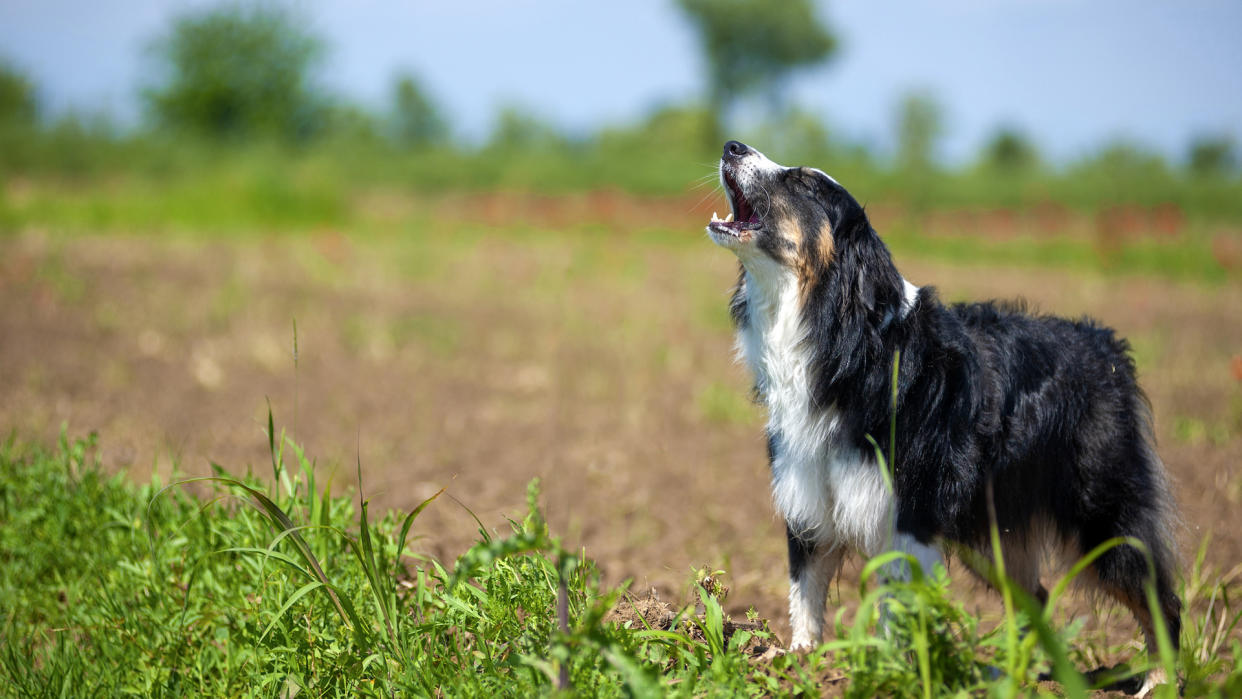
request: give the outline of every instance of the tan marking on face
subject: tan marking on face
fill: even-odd
[[[827,264],[832,258],[835,250],[834,246],[835,242],[833,231],[830,223],[825,222],[819,232],[817,243],[817,247],[818,259]]]
[[[818,280],[817,275],[831,260],[834,253],[834,240],[830,223],[824,223],[820,230],[813,246],[805,246],[800,243],[798,247],[799,253],[799,258],[796,265],[802,299],[804,304],[808,301],[810,293]]]
[[[787,216],[782,216],[777,220],[776,233],[783,243],[781,250],[782,262],[796,272],[801,285],[811,268],[804,245],[805,236],[801,227],[794,218]]]

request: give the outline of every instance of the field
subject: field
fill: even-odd
[[[752,608],[786,638],[783,530],[769,503],[760,410],[748,400],[748,378],[734,360],[726,303],[736,261],[704,239],[702,224],[723,199],[707,189],[690,197],[645,197],[608,191],[542,196],[474,192],[420,197],[373,189],[348,202],[340,226],[292,225],[207,234],[188,228],[25,224],[0,240],[0,423],[23,443],[52,444],[64,424],[71,436],[98,433],[96,453],[106,472],[124,471],[135,482],[211,475],[213,461],[234,473],[269,473],[268,415],[316,461],[316,478],[338,492],[362,485],[374,511],[409,510],[445,487],[447,493],[419,514],[414,551],[450,563],[479,538],[479,526],[501,538],[526,512],[527,482],[541,479],[543,515],[567,548],[596,561],[605,588],[631,579],[631,589],[678,605],[695,601],[695,570],[726,570],[724,612],[740,620]],[[1236,512],[1242,497],[1242,234],[1232,225],[1134,207],[1093,215],[1071,210],[955,210],[919,214],[878,206],[870,209],[907,279],[936,286],[945,300],[1021,296],[1043,311],[1099,317],[1129,338],[1156,417],[1158,438],[1185,521],[1179,534],[1188,573],[1202,542],[1205,576],[1237,596],[1242,554]],[[1129,619],[1079,600],[1059,623],[1088,617],[1079,663],[1109,665],[1132,655],[1136,634]],[[1002,613],[998,596],[981,590],[954,567],[952,596],[995,626]],[[845,572],[832,604],[857,605],[857,565]],[[1192,613],[1210,616],[1208,593],[1199,590]],[[10,204],[43,195],[9,191]]]

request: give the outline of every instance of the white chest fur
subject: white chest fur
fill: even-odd
[[[750,264],[743,283],[747,299],[747,320],[737,337],[739,354],[753,371],[759,392],[769,414],[768,429],[778,442],[772,469],[773,504],[791,527],[803,537],[835,547],[848,546],[871,556],[887,548],[892,501],[874,457],[846,445],[839,435],[840,417],[834,406],[819,408],[812,405],[810,389],[811,354],[802,317],[797,278],[785,269],[764,266],[752,271]]]

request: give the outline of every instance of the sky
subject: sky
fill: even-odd
[[[999,125],[1021,128],[1052,161],[1069,161],[1122,138],[1180,160],[1196,134],[1227,134],[1242,144],[1242,6],[1237,0],[964,0],[867,2],[854,0],[819,4],[819,13],[840,39],[840,50],[828,64],[798,73],[788,87],[793,101],[821,116],[833,133],[884,150],[891,149],[895,105],[910,91],[928,92],[940,102],[947,118],[941,155],[948,162],[968,161]],[[418,76],[451,117],[456,132],[471,140],[484,137],[499,106],[516,105],[571,131],[585,133],[601,126],[633,123],[657,106],[688,101],[702,94],[704,72],[695,34],[670,0],[593,1],[589,0],[474,0],[470,2],[303,0],[291,3],[329,45],[322,76],[330,89],[367,106],[383,107],[395,74],[407,70]],[[48,112],[102,112],[123,123],[135,123],[141,114],[139,90],[154,74],[149,45],[177,15],[211,3],[200,0],[3,0],[0,4],[0,56],[35,80]]]

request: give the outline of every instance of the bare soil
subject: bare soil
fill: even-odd
[[[355,236],[334,230],[301,236],[262,235],[227,241],[181,236],[60,236],[31,232],[0,239],[0,424],[23,438],[52,440],[64,423],[72,435],[99,432],[104,463],[143,479],[152,472],[203,475],[214,461],[233,471],[267,471],[266,407],[338,486],[355,485],[355,459],[361,460],[365,491],[376,505],[407,509],[445,486],[464,508],[444,497],[418,519],[419,545],[450,561],[477,537],[472,512],[489,528],[504,532],[507,517],[521,518],[527,481],[539,477],[552,529],[599,563],[608,584],[632,578],[635,591],[655,587],[664,600],[683,600],[696,567],[728,570],[729,612],[739,619],[752,606],[786,637],[784,535],[769,501],[761,412],[748,402],[749,379],[734,361],[725,300],[736,271],[732,256],[710,245],[690,221],[683,239],[661,240],[644,231],[592,226],[533,233],[504,226],[503,216],[483,210],[469,226],[429,225],[404,234]],[[945,299],[1023,296],[1044,312],[1096,316],[1130,338],[1155,412],[1158,436],[1185,521],[1180,536],[1186,561],[1208,533],[1207,562],[1226,571],[1242,562],[1242,533],[1236,513],[1242,494],[1242,284],[1205,285],[1152,279],[898,259],[904,274],[915,283],[936,285]],[[1115,612],[1098,625],[1114,645],[1135,637],[1129,621]],[[963,578],[961,595],[982,613],[996,609],[993,598]],[[856,569],[849,570],[832,596],[835,603],[852,599]],[[627,218],[629,204],[607,200]]]

